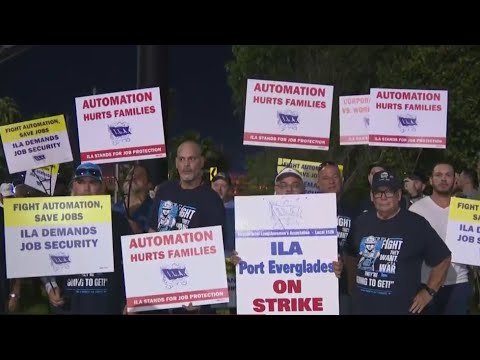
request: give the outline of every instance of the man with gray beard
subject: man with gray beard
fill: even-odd
[[[181,180],[171,180],[161,185],[158,189],[155,196],[149,223],[150,232],[172,231],[220,225],[224,230],[225,222],[225,209],[222,201],[218,195],[209,185],[202,182],[202,171],[205,163],[200,144],[192,140],[188,140],[181,143],[178,148],[175,163]],[[194,307],[191,303],[182,309],[172,309],[173,313],[195,312],[212,313],[210,306]],[[158,311],[159,314],[165,311]]]
[[[455,172],[452,165],[443,161],[434,166],[430,180],[433,190],[432,195],[424,198],[412,204],[409,210],[423,216],[431,225],[444,242],[446,239],[449,209],[455,182]],[[432,292],[433,298],[429,306],[425,310],[425,314],[440,315],[466,315],[469,311],[472,295],[472,287],[469,282],[467,265],[452,263],[450,264],[444,285],[436,293]],[[422,267],[422,283],[425,285],[431,270],[425,263]]]

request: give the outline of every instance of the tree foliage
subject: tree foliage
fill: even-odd
[[[359,45],[325,45],[281,46],[277,45],[236,46],[232,48],[234,59],[227,66],[229,84],[231,88],[237,116],[243,121],[247,79],[262,79],[334,85],[330,147],[329,151],[308,151],[272,148],[266,148],[264,156],[256,156],[248,160],[248,172],[253,182],[272,183],[277,157],[286,157],[290,154],[297,159],[320,161],[328,159],[344,164],[347,175],[346,189],[365,188],[366,170],[369,163],[379,161],[387,163],[400,173],[416,170],[428,171],[433,163],[446,155],[452,160],[463,165],[472,166],[480,144],[480,135],[474,130],[478,124],[479,102],[477,95],[480,85],[480,46],[446,45],[442,46],[380,45],[363,46]],[[356,146],[339,146],[338,97],[346,95],[366,94],[375,87],[426,89],[448,89],[449,95],[447,150],[415,149]]]
[[[190,140],[195,141],[201,145],[202,154],[205,158],[204,173],[204,179],[209,182],[209,171],[210,167],[217,167],[221,171],[229,171],[229,165],[224,155],[222,150],[217,147],[214,141],[210,138],[202,138],[200,134],[193,130],[189,130],[182,135],[169,139],[168,149],[172,149],[168,154],[168,159],[169,179],[178,179],[179,175],[175,165],[176,152],[179,145],[185,141]]]
[[[21,120],[21,113],[17,104],[11,97],[0,98],[0,126],[8,125],[17,122]],[[8,175],[8,171],[5,157],[3,149],[3,142],[0,148],[0,176],[2,180]]]

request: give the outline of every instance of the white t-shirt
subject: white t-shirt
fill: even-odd
[[[411,205],[409,210],[418,214],[424,217],[436,231],[443,241],[445,242],[446,238],[447,230],[449,207],[443,208],[438,205],[432,200],[430,196],[427,196]],[[447,275],[444,285],[450,285],[468,282],[468,269],[466,265],[461,264],[451,263]],[[431,269],[424,263],[422,266],[422,283],[427,284]]]

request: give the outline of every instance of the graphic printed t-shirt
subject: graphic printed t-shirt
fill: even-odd
[[[112,212],[112,228],[114,260],[114,272],[106,273],[85,274],[65,276],[59,279],[61,283],[65,300],[64,309],[66,313],[75,314],[122,314],[123,307],[126,303],[121,248],[121,236],[131,234],[130,227],[125,217],[115,212]],[[100,242],[106,239],[99,239]]]
[[[360,216],[355,222],[351,237],[348,241],[346,249],[349,254],[358,258],[356,281],[352,302],[354,314],[408,314],[414,298],[421,286],[421,268],[423,260],[433,267],[450,255],[450,251],[436,232],[425,219],[417,214],[402,209],[393,219],[383,220],[378,218],[376,212],[368,212]]]
[[[157,231],[166,231],[179,230],[203,227],[219,225],[224,226],[225,220],[225,209],[222,201],[216,192],[208,186],[200,186],[194,189],[182,189],[177,181],[170,181],[161,186],[158,190],[156,194],[149,223],[151,228]]]

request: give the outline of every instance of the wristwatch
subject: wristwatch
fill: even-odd
[[[435,296],[437,292],[431,288],[426,285],[425,284],[424,288],[429,294],[429,295],[433,297]]]

